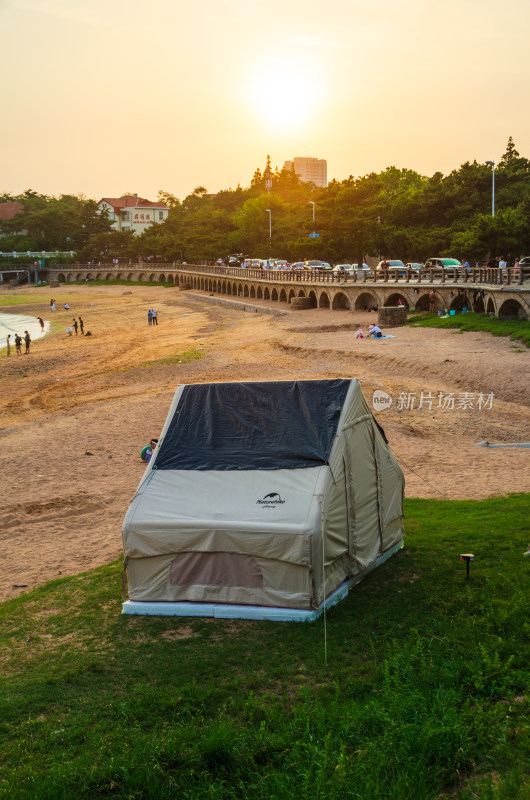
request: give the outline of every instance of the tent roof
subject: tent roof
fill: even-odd
[[[291,469],[318,466],[327,462],[349,385],[351,380],[337,379],[333,380],[204,384],[190,385],[185,387],[165,435],[154,465],[159,470],[230,470]]]

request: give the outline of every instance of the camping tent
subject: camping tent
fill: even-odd
[[[403,475],[389,449],[384,433],[373,417],[356,379],[201,384],[178,387],[157,447],[123,522],[123,538],[130,599],[122,605],[124,613],[194,615],[278,619],[314,619],[324,606],[344,596],[349,587],[403,545]]]

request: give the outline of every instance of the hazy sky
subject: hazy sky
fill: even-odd
[[[511,134],[520,153],[530,158],[530,61],[528,54],[530,3],[526,0],[335,0],[312,4],[301,0],[121,0],[0,0],[2,122],[0,126],[0,191],[17,193],[29,188],[48,194],[82,193],[95,198],[133,192],[154,200],[160,188],[182,198],[202,183],[210,192],[249,183],[256,167],[263,168],[267,152],[275,166],[297,155],[328,159],[328,179],[357,176],[392,165],[411,168],[427,176],[438,170],[446,173],[468,160],[499,159]]]

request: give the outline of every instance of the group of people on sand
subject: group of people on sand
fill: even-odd
[[[356,331],[355,336],[356,339],[375,338],[382,338],[383,335],[381,330],[378,325],[374,324],[370,324],[367,334],[365,335],[362,328],[360,328]]]
[[[67,333],[71,336],[75,331],[75,335],[78,335],[78,331],[80,328],[81,335],[84,335],[84,323],[80,315],[78,318],[79,323],[74,316],[72,326],[67,327]]]
[[[147,314],[148,320],[148,324],[149,326],[154,325],[158,325],[158,313],[156,309],[154,308],[150,308],[152,309],[149,309]]]
[[[22,354],[22,343],[24,340],[25,346],[25,350],[24,354],[29,354],[30,352],[31,338],[29,333],[26,329],[23,339],[17,332],[14,337],[15,350],[18,356]],[[6,346],[7,350],[6,355],[9,357],[11,353],[11,334],[8,334],[6,341]]]

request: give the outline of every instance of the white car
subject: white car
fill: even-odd
[[[420,270],[424,268],[424,264],[417,262],[408,262],[406,265],[407,269]]]
[[[391,260],[387,259],[379,262],[376,268],[377,271],[380,271],[386,268],[391,269],[405,269],[405,264],[400,260]],[[382,266],[386,264],[388,266]]]

